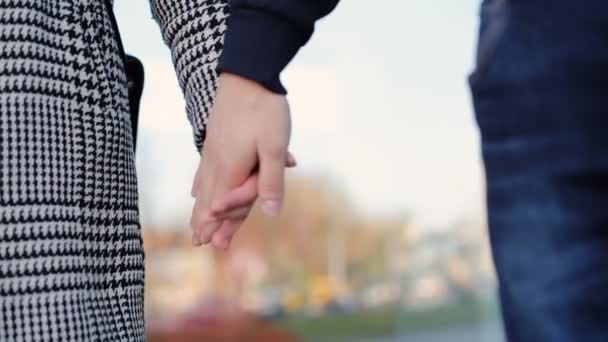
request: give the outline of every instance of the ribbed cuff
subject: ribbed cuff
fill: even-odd
[[[226,33],[224,49],[218,65],[218,73],[225,72],[233,73],[257,82],[275,93],[286,94],[286,90],[280,80],[280,73],[295,55],[301,46],[305,44],[312,34],[312,30],[308,32],[303,31],[293,24],[282,18],[269,13],[252,9],[239,9],[231,13],[228,22],[228,29]]]

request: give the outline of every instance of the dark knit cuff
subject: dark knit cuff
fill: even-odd
[[[257,82],[275,93],[286,94],[286,90],[280,80],[280,73],[296,54],[300,47],[306,43],[312,33],[303,31],[295,25],[279,16],[253,9],[233,10],[228,21],[228,28],[226,33],[224,49],[219,61],[218,72],[230,72]]]

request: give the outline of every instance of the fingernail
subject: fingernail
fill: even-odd
[[[204,238],[202,233],[200,233],[202,232],[198,230],[194,232],[194,235],[196,240],[197,246],[201,246],[206,244],[207,243]]]
[[[280,202],[276,200],[264,200],[261,205],[261,207],[264,213],[269,216],[278,216],[280,211]]]
[[[223,250],[228,250],[230,246],[232,238],[233,237],[226,237],[222,242],[222,247],[225,249]]]
[[[223,241],[219,242],[216,244],[215,245],[216,248],[222,250],[227,250],[229,245],[229,243],[225,240],[221,240]]]
[[[193,247],[194,246],[200,246],[200,241],[196,233],[193,233],[192,240]]]

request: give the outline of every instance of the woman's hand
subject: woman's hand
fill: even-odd
[[[290,118],[289,107],[285,96],[271,92],[257,83],[235,75],[225,73],[220,76],[214,105],[210,114],[201,161],[194,180],[193,191],[196,197],[191,220],[195,244],[205,244],[213,241],[213,246],[227,248],[231,239],[247,216],[255,198],[251,198],[252,189],[256,190],[256,197],[260,198],[262,210],[268,215],[275,216],[279,214],[282,204],[284,188],[284,172],[288,157],[287,149],[290,137]],[[239,188],[247,190],[235,195],[240,199],[250,195],[238,207],[239,211],[229,210],[235,215],[220,219],[213,213],[227,212],[221,206],[232,203],[223,202],[228,193]],[[212,210],[212,205],[217,205],[216,210]]]

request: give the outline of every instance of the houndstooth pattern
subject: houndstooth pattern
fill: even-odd
[[[173,60],[178,76],[179,83],[184,93],[186,101],[186,112],[192,127],[196,148],[200,150],[204,141],[208,116],[215,94],[217,83],[217,64],[223,48],[224,35],[227,28],[226,24],[229,14],[228,0],[150,0],[153,14],[160,26],[165,43],[171,48]]]
[[[144,261],[137,205],[137,189],[125,73],[109,15],[100,0],[0,0],[0,341],[144,341],[143,287],[144,283]],[[221,48],[221,35],[225,30],[226,5],[217,1],[168,1],[152,3],[166,41],[172,49],[180,82],[186,94],[188,115],[193,125],[198,146],[202,143],[207,114],[214,93],[216,77],[214,67]]]

